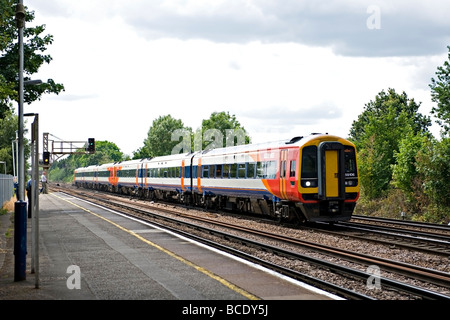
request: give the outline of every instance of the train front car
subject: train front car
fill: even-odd
[[[299,178],[298,189],[299,201],[295,203],[305,217],[307,221],[322,221],[326,222],[345,221],[350,220],[359,196],[359,187],[358,174],[355,145],[345,139],[336,136],[317,134],[299,140]]]

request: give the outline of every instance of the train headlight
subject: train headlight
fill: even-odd
[[[302,180],[301,183],[302,187],[306,188],[310,188],[317,187],[317,180],[313,179],[309,179],[311,180]]]

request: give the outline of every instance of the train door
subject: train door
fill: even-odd
[[[292,200],[297,199],[296,183],[295,178],[297,167],[298,150],[292,149],[282,149],[280,152],[280,193],[283,199],[287,199]]]
[[[298,194],[296,182],[297,179],[296,179],[298,163],[297,161],[299,154],[299,149],[297,148],[293,148],[289,150],[286,177],[286,183],[287,195],[290,200],[298,200]]]
[[[344,146],[338,142],[322,142],[319,146],[319,155],[318,159],[319,163],[319,187],[318,194],[320,199],[325,200],[345,200],[345,171],[344,150]]]
[[[280,190],[281,198],[283,199],[287,199],[286,186],[286,177],[287,165],[288,159],[287,161],[288,153],[288,149],[284,149],[280,150],[280,179],[279,177],[280,184]]]

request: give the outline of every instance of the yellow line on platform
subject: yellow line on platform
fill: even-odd
[[[67,202],[80,209],[108,222],[113,225],[122,230],[134,236],[145,243],[146,243],[171,256],[191,267],[192,267],[215,280],[219,282],[230,289],[238,293],[251,300],[259,300],[259,298],[248,292],[231,283],[219,276],[206,269],[195,264],[187,260],[173,252],[164,248],[159,245],[148,240],[136,233],[128,229],[127,229],[116,223],[77,204],[76,204],[71,201],[58,196],[54,193],[51,193],[51,195],[56,197]]]

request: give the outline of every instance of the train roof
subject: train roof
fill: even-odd
[[[315,139],[322,140],[332,139],[333,140],[348,140],[337,136],[319,133],[312,133],[306,136],[297,136],[290,139],[259,143],[255,144],[248,144],[200,151],[162,156],[151,158],[146,158],[134,160],[127,160],[118,162],[99,165],[94,165],[87,167],[75,169],[78,170],[82,169],[82,170],[108,167],[120,165],[125,165],[138,164],[144,162],[167,162],[167,161],[184,159],[199,154],[206,156],[213,156],[218,155],[242,153],[261,150],[266,150],[284,148],[292,146],[299,147],[310,141]]]
[[[297,146],[299,147],[311,140],[325,137],[335,139],[343,139],[336,136],[325,134],[317,133],[313,133],[306,136],[297,136],[287,140],[282,140],[252,144],[241,145],[229,147],[220,148],[202,151],[202,154],[207,155],[229,154],[238,153],[242,153],[246,152],[259,150],[278,149],[281,147]]]

